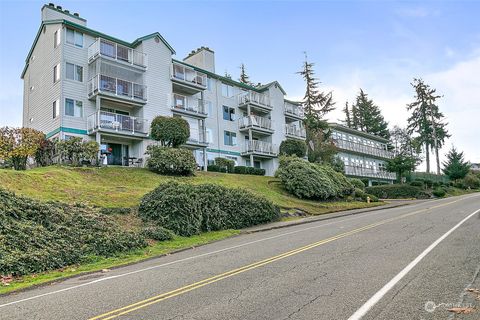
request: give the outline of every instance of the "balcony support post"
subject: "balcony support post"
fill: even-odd
[[[208,164],[207,153],[206,148],[203,148],[203,171],[207,172],[205,171],[207,171],[207,162]]]

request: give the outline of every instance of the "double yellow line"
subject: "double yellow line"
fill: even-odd
[[[272,257],[220,274],[162,294],[131,304],[91,318],[88,320],[107,320],[116,318],[134,311],[174,297],[205,286],[260,267],[286,258],[325,244],[383,225],[390,222],[398,220],[423,212],[448,205],[459,201],[461,200],[457,200],[428,208],[422,209],[384,220],[334,236]]]

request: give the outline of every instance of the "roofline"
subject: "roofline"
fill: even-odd
[[[352,133],[362,136],[379,141],[387,143],[389,142],[389,139],[386,139],[382,137],[368,133],[351,128],[345,126],[341,124],[335,123],[331,122],[333,123],[328,123],[329,126],[333,128],[336,128]]]
[[[109,40],[131,48],[137,47],[141,42],[156,36],[158,36],[163,43],[168,47],[172,54],[176,53],[175,51],[161,35],[161,34],[157,32],[138,38],[131,43],[108,35],[86,27],[64,19],[59,19],[53,20],[42,21],[34,41],[29,52],[25,61],[26,64],[22,72],[21,76],[22,80],[28,67],[29,61],[33,51],[39,38],[43,26],[53,24],[62,24],[69,27],[79,30],[85,33]]]
[[[227,77],[219,75],[214,73],[198,67],[185,62],[180,60],[174,59],[172,57],[172,61],[175,62],[188,66],[192,68],[197,71],[204,73],[223,82],[225,82],[250,90],[255,91],[260,93],[264,91],[271,85],[275,83],[277,83],[280,89],[285,96],[287,94],[286,93],[277,81],[274,81],[260,87],[254,87]]]
[[[284,99],[284,101],[289,103],[292,104],[299,106],[302,105],[302,102],[298,101],[294,101],[286,99]]]
[[[46,7],[48,7],[50,9],[54,10],[58,12],[69,16],[73,18],[75,18],[81,21],[86,22],[87,20],[78,16],[65,12],[64,10],[58,9],[54,6],[51,6],[47,4],[46,4],[42,6],[41,10],[42,10]]]

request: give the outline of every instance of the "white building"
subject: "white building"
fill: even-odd
[[[386,172],[386,160],[393,158],[393,153],[388,150],[388,140],[381,137],[363,132],[335,123],[329,123],[332,132],[332,136],[334,143],[339,150],[338,157],[345,163],[345,175],[368,180],[368,185],[383,183],[391,183],[396,180],[396,173]]]
[[[42,6],[42,22],[26,61],[22,76],[24,83],[23,125],[45,132],[48,138],[63,139],[75,136],[98,141],[102,150],[109,150],[108,163],[122,166],[133,161],[144,163],[146,147],[153,142],[148,138],[150,122],[156,116],[179,116],[186,119],[190,125],[191,135],[186,146],[193,150],[199,166],[204,167],[206,161],[210,163],[217,157],[224,157],[235,160],[236,164],[265,168],[267,175],[272,175],[278,165],[277,157],[279,144],[287,138],[305,139],[305,131],[302,126],[303,113],[299,105],[284,98],[286,94],[278,82],[253,87],[216,74],[214,52],[206,47],[198,48],[181,61],[171,58],[176,52],[158,32],[141,37],[131,42],[124,41],[88,28],[87,21],[78,15],[53,4]]]

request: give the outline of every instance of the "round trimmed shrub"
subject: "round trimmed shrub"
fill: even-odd
[[[425,182],[416,180],[411,182],[410,183],[411,186],[419,187],[423,188],[424,187],[424,183]]]
[[[152,139],[156,140],[161,142],[162,146],[177,147],[181,145],[186,143],[190,135],[190,128],[188,122],[184,119],[180,117],[171,117],[157,116],[152,120],[151,125],[151,131],[150,135]]]
[[[365,184],[360,179],[356,178],[349,178],[349,182],[357,189],[365,190]]]
[[[173,231],[176,234],[183,236],[191,236],[200,233],[201,229],[202,218],[197,201],[196,191],[193,186],[172,181],[164,183],[143,197],[139,207],[139,215],[144,219],[154,221],[159,225]]]
[[[434,196],[440,198],[445,196],[446,195],[446,191],[445,190],[441,188],[438,188],[434,190],[433,189],[432,193]]]
[[[151,145],[147,149],[146,153],[149,157],[147,161],[147,168],[151,171],[162,174],[169,175],[192,176],[197,166],[196,161],[191,150],[184,148],[171,148]]]
[[[305,142],[301,140],[289,139],[288,139],[281,142],[279,149],[280,154],[288,156],[292,156],[294,155],[301,158],[305,157],[307,149],[307,146]]]

